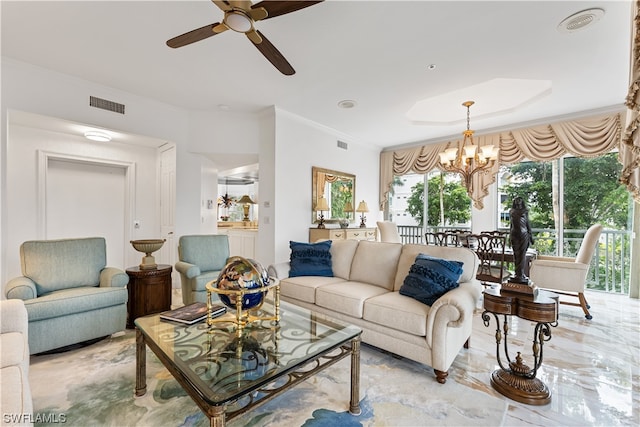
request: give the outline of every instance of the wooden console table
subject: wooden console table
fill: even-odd
[[[543,405],[551,402],[551,394],[548,388],[536,375],[543,361],[543,342],[551,340],[551,327],[557,326],[558,314],[558,295],[552,292],[539,290],[537,296],[505,291],[497,288],[484,290],[484,311],[482,317],[485,326],[489,327],[491,314],[496,319],[496,356],[500,368],[494,371],[491,376],[491,385],[499,392],[505,396],[521,403],[536,405]],[[520,351],[513,361],[510,356],[507,341],[509,329],[507,315],[514,315],[522,319],[536,322],[533,344],[534,365],[532,369],[524,363]],[[506,358],[507,366],[502,362],[500,347],[504,332],[504,354]],[[503,315],[503,324],[501,332],[499,315]]]
[[[128,310],[127,323],[127,328],[135,328],[134,320],[139,317],[164,311],[170,310],[171,306],[171,294],[172,282],[171,275],[173,266],[161,264],[155,269],[145,270],[138,267],[131,267],[126,269],[126,272],[129,277],[128,290],[128,299],[127,306]]]
[[[322,229],[314,228],[309,228],[309,242],[313,243],[321,239],[338,240],[369,240],[373,241],[377,240],[377,227],[371,228],[326,228]]]

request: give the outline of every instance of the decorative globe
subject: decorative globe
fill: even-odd
[[[266,269],[258,262],[254,260],[237,256],[228,258],[227,263],[219,275],[215,286],[222,290],[234,290],[239,291],[260,288],[268,286],[270,280]],[[219,294],[220,301],[230,308],[236,309],[236,298],[242,297],[242,309],[256,309],[260,307],[264,301],[268,290],[264,292],[249,293],[239,292],[236,294]]]

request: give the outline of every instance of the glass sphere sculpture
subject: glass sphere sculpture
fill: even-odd
[[[254,260],[237,256],[228,258],[227,263],[219,275],[215,286],[221,290],[229,290],[238,291],[229,294],[221,293],[219,295],[221,302],[230,308],[237,309],[237,298],[242,298],[242,310],[258,309],[263,303],[268,291],[260,292],[245,292],[247,291],[265,287],[269,285],[269,277],[266,269],[258,262]]]

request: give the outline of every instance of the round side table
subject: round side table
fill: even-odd
[[[129,277],[128,290],[128,301],[127,306],[128,310],[127,323],[127,328],[135,328],[134,320],[139,317],[164,311],[170,310],[171,306],[171,294],[172,282],[171,278],[172,266],[161,264],[155,269],[142,269],[138,266],[127,268],[126,272]]]

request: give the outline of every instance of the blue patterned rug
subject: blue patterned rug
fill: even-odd
[[[361,346],[361,376],[360,391],[362,414],[356,417],[348,413],[350,382],[350,358],[346,358],[263,405],[227,423],[230,427],[249,426],[293,426],[316,427],[352,426],[429,426],[501,425],[506,408],[505,401],[478,390],[459,384],[451,376],[445,385],[436,383],[432,369],[424,365],[396,357],[366,345]],[[30,376],[35,418],[44,421],[35,425],[60,425],[61,419],[69,426],[209,426],[209,421],[152,353],[147,351],[147,394],[135,399],[132,393],[135,385],[135,332],[130,330],[116,337],[111,337],[89,346],[57,354],[35,356],[31,357]]]

